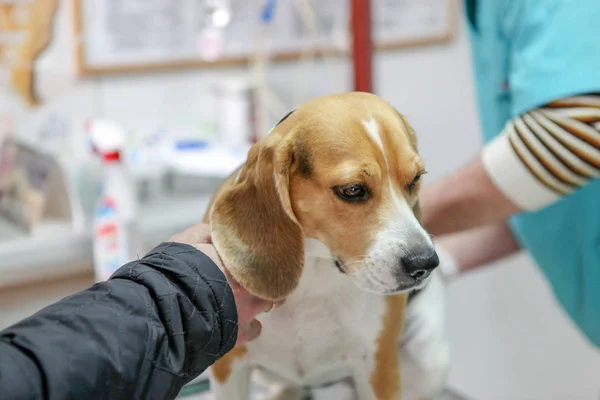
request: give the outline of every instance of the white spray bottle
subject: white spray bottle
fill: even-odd
[[[96,281],[105,281],[120,267],[142,255],[141,251],[142,237],[137,225],[137,198],[134,181],[130,176],[121,159],[125,143],[125,133],[122,127],[110,120],[94,119],[86,123],[86,129],[90,137],[94,150],[100,157],[102,161],[102,172],[103,176],[99,196],[97,200],[94,213],[93,242],[95,277]]]

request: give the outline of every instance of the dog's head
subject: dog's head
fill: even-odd
[[[298,284],[303,270],[305,238],[317,239],[327,247],[341,271],[351,276],[357,285],[366,290],[382,294],[392,294],[419,288],[425,284],[430,273],[439,263],[431,238],[420,225],[418,196],[424,165],[417,151],[415,135],[405,118],[386,102],[372,94],[354,92],[321,97],[305,103],[283,119],[266,138],[252,147],[246,162],[232,186],[224,190],[215,201],[211,214],[213,240],[232,275],[251,292],[266,299],[277,300],[289,295]]]

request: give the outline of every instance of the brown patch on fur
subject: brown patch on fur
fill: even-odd
[[[294,146],[294,150],[293,155],[297,162],[298,169],[304,178],[310,178],[313,173],[313,168],[312,155],[304,138],[299,138],[297,142]]]
[[[309,150],[312,159],[310,180],[292,175],[290,179],[290,194],[293,210],[306,236],[320,240],[347,264],[358,265],[353,261],[360,261],[372,241],[373,233],[378,231],[386,219],[382,214],[392,206],[390,191],[394,190],[398,195],[403,196],[413,205],[416,199],[417,187],[412,195],[408,193],[408,187],[424,166],[416,150],[416,141],[414,133],[406,121],[391,105],[374,95],[363,93],[351,93],[320,98],[304,104],[296,110],[294,123],[298,133],[296,147]],[[365,203],[348,204],[338,198],[331,188],[355,183],[365,184],[371,192],[371,198]],[[372,118],[376,120],[384,148],[383,153],[377,143],[368,136],[364,123]],[[391,178],[392,188],[388,179],[388,172]]]
[[[404,325],[405,310],[408,294],[400,294],[386,298],[386,309],[383,318],[383,325],[377,343],[376,352],[374,356],[374,369],[370,377],[370,383],[377,400],[395,400],[399,399],[401,394],[400,371],[400,362],[398,348],[400,338]]]
[[[216,382],[220,384],[224,384],[230,376],[232,370],[232,366],[236,359],[243,359],[246,355],[248,351],[245,346],[240,346],[233,349],[218,360],[211,366],[211,371],[214,378]]]
[[[309,179],[300,174],[290,177],[290,193],[293,210],[304,230],[306,236],[320,240],[345,261],[355,259],[366,253],[372,231],[378,230],[380,222],[376,211],[381,204],[380,188],[378,182],[384,174],[381,168],[385,163],[380,151],[376,151],[373,145],[366,141],[360,126],[349,125],[340,127],[340,132],[327,131],[327,125],[323,125],[324,134],[309,136],[302,147],[310,149],[311,159],[311,174]],[[336,186],[343,186],[357,182],[362,182],[369,185],[374,191],[371,202],[359,204],[349,204],[338,198],[332,188]]]
[[[409,140],[414,151],[417,151],[418,147],[416,133],[415,135],[414,130],[408,121],[405,116],[398,112],[399,113],[397,113],[400,119],[401,119],[405,129],[405,132]]]
[[[384,124],[379,125],[382,139],[391,169],[390,173],[393,181],[402,190],[402,194],[409,200],[409,204],[413,204],[410,200],[411,194],[408,190],[408,186],[412,183],[416,176],[423,172],[424,165],[418,153],[416,137],[412,128],[406,119],[402,114],[395,112],[399,121],[391,120],[392,121],[385,120]],[[416,194],[419,190],[415,190],[412,195]]]

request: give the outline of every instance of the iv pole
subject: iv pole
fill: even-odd
[[[370,0],[350,0],[351,6],[351,27],[352,35],[351,54],[353,65],[354,91],[373,92],[372,75],[372,50]]]

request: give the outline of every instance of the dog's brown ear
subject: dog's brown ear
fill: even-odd
[[[234,278],[253,294],[268,300],[279,300],[289,295],[298,284],[302,273],[304,260],[304,238],[303,231],[292,209],[289,191],[290,171],[293,160],[293,145],[290,134],[273,133],[257,144],[249,151],[247,160],[234,184],[222,192],[215,201],[211,214],[212,239],[226,266]]]

